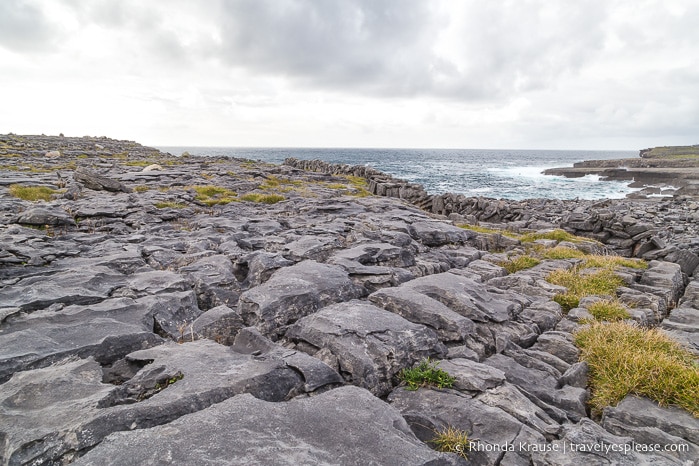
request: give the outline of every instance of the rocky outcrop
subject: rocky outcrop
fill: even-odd
[[[695,215],[699,207],[679,200],[579,202],[536,200],[514,202],[446,195],[437,197],[366,167],[307,164],[323,173],[233,159],[169,156],[133,143],[99,138],[20,137],[0,135],[0,157],[9,155],[35,170],[0,168],[0,464],[247,463],[422,464],[683,464],[699,449],[696,418],[676,408],[659,407],[649,400],[629,397],[594,422],[587,409],[589,366],[581,361],[571,334],[591,317],[589,309],[598,297],[587,297],[566,314],[552,298],[566,288],[545,281],[551,270],[574,268],[580,259],[544,259],[539,265],[510,274],[504,266],[509,255],[525,252],[519,239],[462,229],[457,224],[488,219],[519,233],[561,227],[603,242],[569,243],[543,239],[536,247],[562,246],[600,254],[616,250],[651,260],[647,270],[619,269],[625,284],[614,293],[639,325],[657,325],[689,347],[697,344],[697,309]],[[451,388],[425,385],[408,391],[403,372],[427,360],[454,378]],[[11,196],[8,185],[20,183],[57,188],[61,179],[83,187],[69,196],[57,190],[50,200],[33,202]],[[628,445],[651,442],[689,444],[683,453],[570,450],[570,445]],[[436,432],[449,427],[469,433],[468,458],[433,450]],[[124,190],[94,190],[72,175],[81,167],[124,186]],[[253,202],[266,194],[277,194],[276,203]],[[163,169],[141,171],[154,163]]]

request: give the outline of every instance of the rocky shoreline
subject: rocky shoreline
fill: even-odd
[[[573,167],[555,168],[546,170],[544,174],[564,176],[573,178],[588,175],[599,175],[603,180],[626,181],[632,181],[630,186],[640,189],[629,197],[639,198],[656,197],[690,197],[694,199],[699,198],[699,146],[672,146],[644,149],[640,151],[639,158],[612,160],[593,160],[576,163]]]
[[[573,270],[579,259],[544,259],[533,267],[509,273],[503,264],[529,247],[520,239],[503,234],[507,230],[521,234],[561,228],[590,241],[536,240],[537,248],[565,247],[587,253],[614,253],[649,260],[647,269],[622,268],[615,273],[625,282],[615,293],[638,325],[659,327],[699,356],[699,287],[693,274],[699,264],[698,205],[690,198],[599,201],[507,201],[451,195],[429,196],[419,187],[370,169],[294,160],[277,165],[238,159],[174,156],[132,142],[100,138],[0,135],[0,464],[443,464],[694,464],[699,454],[699,419],[678,407],[660,407],[649,399],[632,396],[598,414],[589,410],[589,373],[573,337],[594,299],[587,298],[566,313],[553,298],[566,289],[545,280],[551,270]],[[405,390],[400,373],[428,358],[454,378],[453,387]],[[447,426],[467,432],[474,443],[466,458],[433,450],[434,432]],[[46,188],[46,200],[22,200],[17,187]],[[683,445],[682,451],[638,451],[632,445]],[[504,230],[480,231],[458,226],[466,223]]]

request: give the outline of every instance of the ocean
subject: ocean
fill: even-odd
[[[473,196],[519,200],[531,198],[570,199],[598,199],[621,198],[634,191],[626,182],[601,181],[598,176],[589,175],[581,178],[569,178],[542,175],[544,169],[558,167],[570,167],[573,163],[585,160],[632,158],[638,157],[638,151],[590,151],[536,150],[408,149],[274,148],[193,147],[157,147],[174,155],[179,155],[186,151],[193,155],[235,157],[281,164],[286,157],[302,159],[319,159],[327,162],[369,166],[402,179],[423,185],[429,193],[436,194],[450,192]]]

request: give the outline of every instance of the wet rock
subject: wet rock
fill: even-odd
[[[448,351],[439,341],[436,334],[426,327],[412,323],[395,314],[360,301],[351,301],[328,306],[313,314],[301,319],[287,330],[286,337],[295,342],[305,342],[315,349],[326,348],[338,359],[341,372],[349,383],[366,388],[378,396],[386,395],[397,382],[395,378],[400,370],[428,357],[442,358]]]

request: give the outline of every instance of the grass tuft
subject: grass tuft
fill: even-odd
[[[577,249],[561,246],[556,246],[556,247],[548,249],[541,252],[541,257],[545,259],[553,259],[557,260],[562,259],[572,259],[583,258],[589,255]]]
[[[615,300],[601,300],[590,305],[587,309],[589,313],[599,321],[617,321],[630,318],[630,316],[623,304]]]
[[[14,184],[9,186],[9,194],[17,198],[29,201],[47,201],[51,200],[51,196],[57,192],[57,191],[45,186],[25,186]]]
[[[236,192],[219,186],[211,185],[199,185],[189,187],[197,193],[195,200],[209,206],[221,204],[227,204],[238,200]]]
[[[591,267],[608,268],[627,267],[637,269],[648,269],[648,263],[641,259],[634,259],[610,255],[589,255],[585,256],[584,267]]]
[[[467,460],[467,456],[466,452],[470,450],[471,441],[466,432],[451,426],[448,426],[438,431],[435,431],[436,436],[429,442],[433,443],[436,447],[436,451],[454,453]]]
[[[497,264],[504,268],[510,273],[514,273],[518,271],[528,269],[534,267],[542,262],[538,259],[528,255],[522,255],[505,261],[500,262]]]
[[[594,242],[593,240],[573,235],[561,229],[555,229],[550,231],[529,233],[523,235],[519,238],[523,242],[533,242],[540,239],[556,240],[560,242],[565,241],[574,243],[585,242]]]
[[[694,360],[694,356],[658,329],[645,329],[622,322],[595,323],[575,333],[575,343],[581,350],[581,359],[586,361],[590,369],[591,400],[590,405],[597,413],[607,406],[614,406],[626,396],[630,394],[647,397],[659,403],[660,406],[677,405],[688,411],[695,417],[699,417],[699,367]]]
[[[614,295],[617,288],[624,285],[624,281],[610,269],[602,269],[590,272],[588,272],[575,267],[569,270],[556,270],[548,274],[546,280],[553,284],[563,286],[568,289],[567,293],[556,295],[553,300],[557,302],[567,311],[578,305],[580,298],[587,296],[602,295]]]
[[[414,391],[421,387],[430,386],[435,386],[438,388],[451,388],[456,380],[445,371],[437,368],[439,361],[430,361],[430,357],[421,362],[418,366],[410,369],[406,368],[402,369],[398,376],[403,381],[407,384],[406,390]]]
[[[285,200],[284,196],[276,194],[265,194],[253,193],[249,193],[239,198],[244,201],[255,202],[259,203],[272,204]]]

